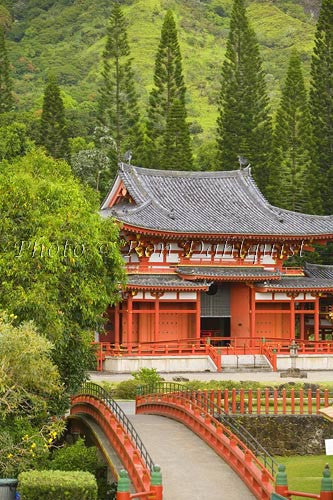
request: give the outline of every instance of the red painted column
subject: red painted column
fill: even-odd
[[[115,342],[115,344],[119,344],[120,343],[119,328],[120,315],[119,312],[119,305],[118,303],[115,307],[114,320]]]
[[[201,292],[199,291],[197,292],[196,311],[196,339],[200,339],[201,325]]]
[[[314,310],[314,339],[315,341],[319,341],[319,296],[317,296],[315,297]]]
[[[304,313],[301,313],[300,316],[300,339],[304,341],[304,335],[305,331],[304,330],[305,326],[305,322]],[[301,303],[301,311],[305,310],[304,309],[304,303]]]
[[[290,338],[291,340],[295,339],[295,299],[292,297],[290,301]]]
[[[129,294],[127,302],[127,318],[128,322],[127,329],[127,334],[128,352],[131,353],[133,340],[133,298],[131,294]]]
[[[255,298],[255,292],[254,288],[251,288],[250,291],[250,340],[251,338],[250,342],[251,348],[254,344],[254,340],[253,339],[255,336],[256,331],[255,330],[256,322],[255,309],[256,305]]]
[[[155,342],[159,340],[159,320],[160,300],[159,295],[160,294],[156,293],[155,298],[155,311],[154,334],[154,340]]]

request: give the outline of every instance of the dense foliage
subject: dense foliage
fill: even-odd
[[[124,278],[122,261],[118,246],[118,231],[111,220],[102,220],[97,212],[98,203],[94,194],[89,188],[85,188],[74,178],[69,167],[65,162],[47,157],[42,151],[35,150],[11,163],[5,162],[0,163],[0,231],[1,235],[0,270],[1,283],[0,300],[1,307],[17,317],[17,321],[33,320],[40,331],[55,343],[54,357],[68,390],[73,391],[82,382],[91,357],[89,347],[93,330],[98,329],[102,321],[102,314],[109,303],[118,300],[118,285]]]
[[[96,83],[101,80],[100,74],[106,30],[114,2],[107,0],[32,0],[1,0],[11,12],[11,22],[3,16],[8,28],[8,48],[13,70],[15,96],[21,108],[39,110],[47,73],[51,68],[59,77],[59,83],[68,97],[65,104],[70,113],[83,118],[82,128],[86,127],[91,107],[96,105],[98,96]],[[142,111],[146,108],[154,71],[154,59],[166,10],[173,9],[177,24],[184,65],[184,77],[188,88],[187,107],[190,121],[199,124],[204,131],[194,136],[198,145],[210,137],[215,130],[217,114],[217,97],[220,86],[220,75],[228,34],[232,0],[121,0],[120,3],[128,23],[128,35],[137,87],[141,98],[140,103]],[[291,48],[296,46],[305,65],[306,79],[308,83],[315,20],[320,6],[320,0],[287,0],[263,1],[250,0],[247,4],[252,25],[257,34],[268,78],[269,93],[276,105],[281,82],[285,73]]]
[[[321,208],[318,173],[311,161],[311,150],[312,142],[310,117],[308,105],[307,94],[304,83],[299,56],[295,50],[291,56],[284,86],[282,92],[281,102],[277,112],[273,143],[273,148],[270,168],[269,191],[269,199],[277,206],[287,209],[310,213],[321,213]]]
[[[66,405],[64,387],[60,380],[59,371],[51,359],[52,351],[54,346],[45,337],[38,334],[36,328],[30,321],[15,327],[12,323],[15,319],[13,314],[9,317],[2,313],[0,317],[0,464],[0,477],[10,477],[27,468],[45,466],[48,455],[49,446],[63,428],[63,421],[55,419],[55,415],[61,415]]]
[[[114,3],[107,32],[107,40],[103,55],[103,61],[102,82],[100,90],[98,110],[98,119],[109,132],[115,143],[114,150],[110,150],[109,156],[113,166],[113,174],[115,174],[118,161],[122,160],[124,153],[131,149],[137,163],[141,160],[143,146],[143,135],[140,124],[140,119],[134,81],[134,76],[131,66],[130,51],[127,38],[125,19],[118,3]]]
[[[38,500],[41,498],[52,498],[52,500],[62,500],[65,498],[71,498],[71,500],[97,500],[97,485],[96,480],[91,473],[82,471],[35,471],[22,472],[19,476],[19,480],[18,491],[24,500]]]
[[[333,214],[333,208],[332,183],[333,181],[333,4],[332,0],[323,0],[317,27],[315,38],[315,44],[312,61],[311,72],[310,106],[311,114],[311,118],[314,135],[313,164],[318,167],[321,179],[322,197],[322,204],[326,214]]]
[[[86,471],[95,476],[98,488],[98,500],[107,500],[115,498],[114,493],[116,486],[116,482],[109,484],[106,477],[106,467],[99,454],[98,449],[94,446],[86,446],[83,439],[79,438],[74,444],[66,444],[62,447],[53,450],[51,459],[48,463],[48,467],[52,470],[71,471]]]
[[[148,110],[147,131],[147,138],[145,148],[145,167],[160,167],[164,169],[191,170],[193,163],[188,125],[186,119],[187,115],[185,103],[186,90],[183,75],[182,62],[176,27],[172,11],[167,11],[162,28],[160,41],[155,62],[154,86],[150,94]]]
[[[245,158],[244,163],[250,163],[253,167],[253,172],[259,187],[263,190],[267,189],[268,179],[268,162],[271,149],[271,119],[269,113],[269,106],[261,59],[255,34],[249,24],[245,9],[245,2],[241,0],[235,0],[231,17],[230,29],[225,58],[222,69],[222,85],[220,99],[220,112],[218,120],[218,147],[219,151],[217,168],[223,170],[232,170],[237,168],[237,156]]]
[[[64,105],[60,93],[60,89],[54,76],[49,78],[49,80],[45,89],[40,123],[39,140],[39,144],[43,145],[46,148],[47,152],[55,158],[67,158],[69,153],[68,134],[65,121]]]
[[[1,69],[0,74],[0,113],[6,112],[11,110],[14,105],[12,93],[12,84],[9,72],[9,63],[3,28],[0,23],[0,65]]]

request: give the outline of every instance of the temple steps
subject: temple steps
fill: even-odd
[[[232,355],[222,355],[222,372],[243,371],[249,372],[254,371],[264,371],[271,372],[272,368],[266,357],[264,355],[256,354]]]

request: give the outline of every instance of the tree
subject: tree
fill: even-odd
[[[39,144],[44,146],[49,154],[56,158],[67,158],[69,155],[69,147],[67,131],[65,119],[65,114],[64,105],[61,96],[57,80],[54,76],[51,76],[48,81],[44,94],[42,113],[40,123],[40,127]]]
[[[14,106],[14,102],[12,92],[12,83],[10,77],[10,69],[7,51],[5,41],[5,37],[3,28],[0,24],[0,113],[8,112],[12,110]]]
[[[1,312],[0,319],[0,399],[0,420],[15,416],[23,416],[33,420],[45,416],[49,405],[49,399],[59,396],[63,393],[63,388],[60,380],[60,376],[57,368],[51,360],[51,353],[54,346],[46,338],[38,334],[34,325],[30,321],[14,327],[10,318]],[[12,319],[16,317],[12,314]]]
[[[127,38],[126,23],[119,4],[115,2],[113,6],[107,33],[107,40],[103,56],[102,84],[100,90],[98,116],[100,123],[108,129],[116,144],[116,156],[109,159],[115,164],[114,171],[118,162],[122,160],[125,152],[131,150],[136,164],[140,163],[143,145],[143,134],[141,129],[139,112],[134,82],[134,75],[131,66],[130,51]]]
[[[294,50],[291,55],[279,107],[276,116],[273,143],[273,150],[270,169],[269,185],[267,191],[267,195],[270,201],[280,207],[297,211],[317,213],[321,212],[321,206],[318,176],[313,176],[314,171],[311,160],[311,131],[309,110],[299,54]]]
[[[187,168],[193,167],[190,137],[186,120],[185,108],[182,104],[180,100],[176,99],[173,103],[167,117],[161,158],[159,167],[163,169],[184,170],[186,166]]]
[[[109,189],[113,179],[116,175],[117,155],[116,145],[114,140],[111,136],[107,127],[96,127],[94,135],[96,147],[92,142],[92,147],[79,150],[71,155],[71,164],[74,174],[85,183],[100,193],[101,198],[105,197]]]
[[[311,72],[310,104],[311,118],[314,138],[313,159],[314,164],[318,167],[322,178],[322,202],[325,213],[329,214],[333,214],[333,193],[332,189],[333,175],[333,0],[323,0],[322,3],[315,35],[315,45],[312,59]]]
[[[172,12],[167,11],[161,31],[161,38],[155,61],[154,87],[150,94],[148,111],[147,130],[147,137],[145,149],[145,166],[150,167],[189,170],[193,168],[193,162],[188,124],[185,120],[187,116],[185,102],[186,89],[183,78],[181,54],[178,42],[176,26]]]
[[[222,69],[222,81],[218,122],[218,167],[223,170],[231,170],[237,168],[237,156],[241,155],[247,158],[253,167],[253,172],[260,189],[264,190],[267,184],[268,176],[268,162],[271,150],[271,126],[265,80],[258,45],[255,34],[249,25],[246,13],[244,0],[234,0],[230,24],[230,29],[225,58]]]
[[[16,156],[23,155],[27,150],[29,145],[29,141],[26,135],[26,126],[22,123],[14,122],[7,126],[0,126],[0,161],[4,159],[9,160],[13,159]]]
[[[103,313],[108,305],[119,299],[119,284],[124,281],[123,264],[118,245],[118,229],[111,220],[102,219],[98,213],[98,200],[96,194],[76,180],[65,162],[48,157],[42,151],[33,151],[24,157],[15,159],[12,163],[4,162],[0,163],[0,262],[0,303],[2,308],[17,316],[17,321],[34,320],[38,330],[47,336],[56,346],[53,354],[68,392],[74,391],[84,380],[90,358],[90,344],[93,332],[101,327]]]
[[[2,312],[0,316],[0,460],[0,477],[16,476],[22,470],[44,465],[48,455],[48,448],[54,440],[62,431],[64,427],[63,419],[56,419],[55,414],[62,415],[61,411],[65,406],[58,401],[64,400],[64,390],[57,367],[51,360],[51,353],[54,346],[43,336],[39,335],[32,322],[25,322],[16,327],[12,324],[15,319],[14,313],[9,316]],[[53,416],[52,422],[49,415]]]

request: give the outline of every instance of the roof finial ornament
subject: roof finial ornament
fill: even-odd
[[[240,155],[237,156],[240,166],[240,168],[241,170],[246,167],[250,167],[250,163],[248,159],[247,158]]]
[[[133,151],[129,150],[125,152],[123,158],[124,162],[128,164],[129,165],[131,165],[132,153],[132,152]]]

